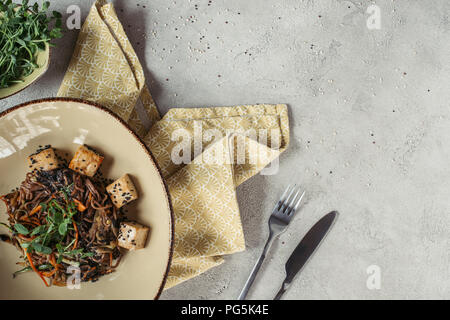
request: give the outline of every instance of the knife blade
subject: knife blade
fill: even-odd
[[[286,277],[279,291],[273,300],[279,300],[284,293],[288,288],[295,276],[299,273],[325,237],[339,214],[337,211],[332,211],[320,219],[307,233],[302,239],[290,256],[285,265]]]

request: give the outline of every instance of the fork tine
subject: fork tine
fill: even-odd
[[[288,185],[288,186],[280,198],[279,202],[282,203],[285,201],[285,198],[287,194],[291,187],[291,185]],[[295,188],[295,185],[294,186]]]
[[[291,209],[288,213],[288,215],[295,213],[297,209],[302,201],[303,198],[305,194],[305,191],[303,191],[303,192],[299,198],[296,202],[295,207],[294,205],[293,209],[291,205]]]
[[[280,210],[280,209],[282,206],[291,187],[291,185],[288,185],[288,186],[285,190],[280,198],[276,204],[274,210]]]
[[[296,193],[290,200],[289,204],[287,206],[288,209],[292,209],[293,208],[295,203],[296,203],[296,199],[298,196],[300,192],[300,188],[299,187]]]
[[[289,206],[289,202],[293,200],[292,196],[296,190],[296,185],[295,183],[291,190],[289,194],[286,198],[282,204],[282,211],[284,212]]]

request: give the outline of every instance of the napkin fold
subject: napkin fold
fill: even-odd
[[[235,189],[239,185],[262,170],[285,150],[289,143],[289,126],[287,106],[282,104],[274,105],[249,105],[230,107],[198,108],[175,108],[170,110],[161,118],[145,82],[143,69],[119,21],[112,4],[104,0],[98,0],[93,5],[80,31],[73,55],[57,96],[81,98],[99,103],[115,112],[131,126],[149,147],[157,162],[167,183],[174,211],[175,225],[174,253],[165,288],[169,288],[224,262],[221,256],[245,250],[245,243]]]

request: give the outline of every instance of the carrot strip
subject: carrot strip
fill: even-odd
[[[47,272],[42,272],[42,275],[46,277],[51,277],[56,273],[57,269],[56,268],[51,271]]]
[[[113,256],[112,252],[109,253],[110,259],[110,267],[112,267],[113,260]]]
[[[73,250],[77,247],[78,243],[78,238],[79,238],[77,225],[76,225],[75,221],[73,221],[73,225],[75,230],[75,240],[72,250]]]
[[[26,216],[23,216],[19,218],[20,221],[24,221],[28,222],[32,223],[31,222],[30,218]]]
[[[33,222],[37,225],[41,225],[40,221],[36,217],[32,217],[31,220]]]
[[[56,261],[54,255],[54,253],[51,253],[49,257],[49,261],[51,265],[55,267]]]
[[[18,237],[23,240],[27,241],[31,241],[37,236],[30,237],[24,236],[26,235],[18,234]]]
[[[54,255],[54,253],[52,253],[49,258],[49,261],[52,266],[57,270],[61,269],[62,267],[62,265],[56,263],[56,259]]]
[[[30,213],[29,216],[31,216],[38,212],[42,209],[41,205],[37,205]]]
[[[86,272],[82,278],[82,280],[85,280],[89,273],[90,273],[96,269],[96,266],[92,267]],[[89,281],[93,278],[89,278],[88,281]]]
[[[56,286],[63,287],[67,286],[66,285],[66,283],[64,282],[59,281],[55,280],[53,280],[52,284]]]
[[[48,288],[49,286],[47,282],[40,272],[38,271],[32,261],[30,254],[27,252],[26,251],[26,255],[31,267],[39,276],[43,281]]]
[[[24,216],[23,216],[18,220],[27,222],[29,223],[37,225],[40,225],[40,223],[38,219],[34,217],[28,218],[30,217]]]
[[[72,200],[77,204],[77,207],[78,211],[82,212],[86,210],[87,209],[86,206],[83,205],[79,200],[75,199]]]

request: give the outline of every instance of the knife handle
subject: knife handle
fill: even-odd
[[[247,295],[250,288],[253,283],[260,268],[266,256],[266,254],[270,248],[271,244],[272,244],[275,237],[273,232],[271,231],[270,230],[269,236],[262,253],[255,265],[247,281],[238,298],[238,300],[244,300]]]
[[[275,300],[280,300],[281,297],[289,287],[290,283],[291,282],[287,282],[287,277],[283,282],[281,287],[280,289],[276,295],[274,299]]]

